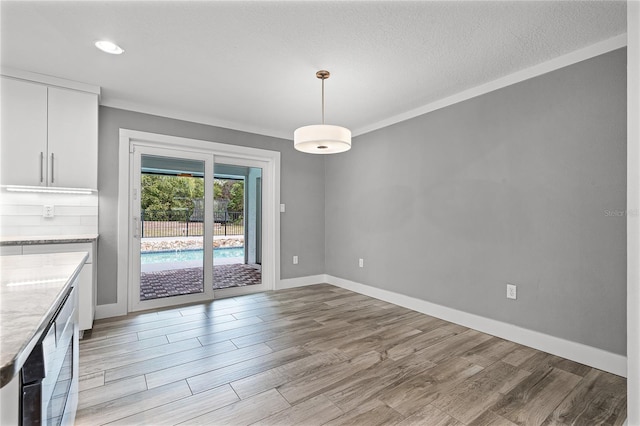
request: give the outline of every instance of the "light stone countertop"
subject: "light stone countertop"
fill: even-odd
[[[75,243],[93,242],[98,239],[99,235],[97,234],[76,234],[74,235],[56,235],[34,236],[0,236],[0,246],[32,245],[37,244],[52,244]]]
[[[0,387],[4,386],[17,374],[48,325],[71,285],[79,273],[88,257],[86,252],[39,254],[30,255],[0,256]]]

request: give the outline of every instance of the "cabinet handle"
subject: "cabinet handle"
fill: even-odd
[[[54,177],[54,153],[51,153],[51,182],[52,184],[55,182]]]
[[[40,152],[40,183],[43,183],[44,181],[44,167],[43,169],[44,163],[44,153],[42,152]]]

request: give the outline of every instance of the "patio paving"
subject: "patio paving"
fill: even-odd
[[[140,300],[147,300],[202,292],[202,267],[194,267],[141,273],[140,290]],[[214,289],[219,289],[259,284],[261,283],[261,265],[241,264],[218,265],[214,266]]]

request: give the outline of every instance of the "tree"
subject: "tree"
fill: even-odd
[[[234,212],[242,212],[244,209],[244,181],[232,179],[218,179],[220,178],[214,180],[214,195],[215,199],[220,201],[220,205],[226,206],[227,211]]]
[[[232,185],[230,191],[230,201],[228,207],[228,211],[239,212],[244,212],[244,183],[241,181],[235,181]]]
[[[173,216],[170,212],[183,211],[185,215],[190,215],[193,211],[194,206],[192,199],[204,198],[204,183],[202,178],[187,177],[181,176],[171,176],[142,174],[142,182],[141,207],[145,212],[145,220],[168,220],[176,217],[174,212]]]
[[[169,220],[176,219],[183,220],[191,216],[194,210],[194,200],[204,199],[204,179],[199,177],[175,176],[148,174],[143,174],[141,178],[142,193],[141,198],[141,207],[145,212],[145,220]],[[228,179],[214,179],[214,196],[220,206],[226,206],[226,211],[235,212],[244,212],[244,182],[240,180]],[[182,214],[175,212],[184,212]]]

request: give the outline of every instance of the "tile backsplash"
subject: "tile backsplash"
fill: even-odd
[[[28,193],[7,192],[3,190],[0,194],[0,235],[5,237],[14,236],[91,234],[98,234],[98,201],[99,197],[97,193],[88,195],[68,194]],[[54,217],[48,218],[43,217],[44,205],[53,206]]]

